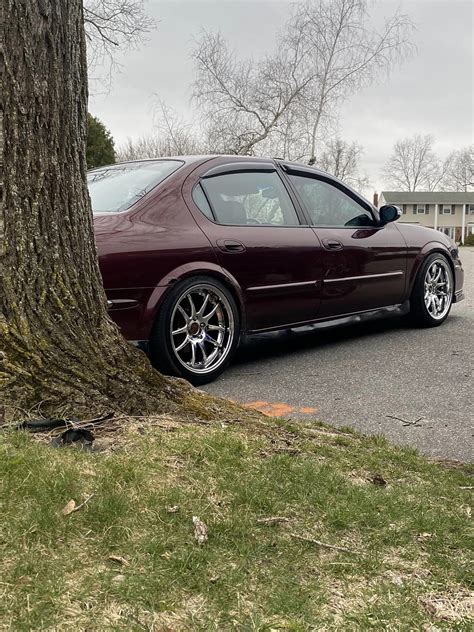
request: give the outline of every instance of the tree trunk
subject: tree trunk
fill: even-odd
[[[153,370],[145,356],[126,342],[108,316],[93,236],[92,217],[86,182],[87,75],[82,0],[1,0],[3,48],[1,52],[0,165],[2,192],[0,212],[0,263],[1,267],[0,306],[0,374],[3,402],[26,409],[43,401],[43,410],[113,409],[132,414],[178,410],[187,403],[192,392],[183,382],[165,378]]]

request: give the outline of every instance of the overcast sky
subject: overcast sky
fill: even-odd
[[[474,0],[378,0],[373,11],[375,24],[385,15],[390,15],[399,7],[418,25],[414,37],[418,51],[412,59],[405,62],[386,79],[350,98],[341,111],[341,137],[348,141],[356,141],[364,147],[363,169],[368,175],[374,190],[385,188],[380,176],[381,168],[397,139],[417,133],[435,135],[437,152],[443,157],[452,150],[474,142]],[[194,39],[203,27],[209,30],[220,30],[239,54],[257,56],[274,47],[276,33],[287,19],[290,3],[286,0],[148,0],[148,11],[158,22],[156,29],[141,49],[118,56],[122,71],[114,75],[110,92],[97,94],[97,85],[93,84],[89,105],[90,112],[101,119],[110,130],[118,146],[128,137],[137,137],[151,132],[153,127],[153,94],[157,94],[171,106],[184,114],[191,111],[190,90],[194,69],[190,54]]]

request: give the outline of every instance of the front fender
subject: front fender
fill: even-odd
[[[463,271],[459,259],[454,259],[451,249],[446,245],[438,241],[430,241],[423,246],[417,253],[413,261],[409,272],[408,285],[408,297],[410,296],[419,270],[423,262],[429,254],[439,253],[444,255],[448,261],[452,269],[455,286],[455,291],[462,288],[463,282]]]

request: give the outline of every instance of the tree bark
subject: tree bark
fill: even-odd
[[[145,356],[126,342],[108,316],[93,235],[92,216],[86,182],[87,76],[82,0],[2,0],[0,5],[3,48],[0,54],[1,77],[0,106],[0,174],[2,191],[0,213],[0,383],[3,402],[26,409],[43,402],[43,410],[94,408],[113,409],[132,414],[177,410],[188,404],[191,391],[183,382],[166,378],[154,371]]]

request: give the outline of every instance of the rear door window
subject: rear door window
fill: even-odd
[[[294,226],[300,224],[297,214],[285,186],[276,172],[268,172],[250,171],[224,174],[203,178],[202,186],[210,205],[215,221],[221,224],[240,225]],[[194,194],[194,201],[205,215],[209,216],[205,203]]]

